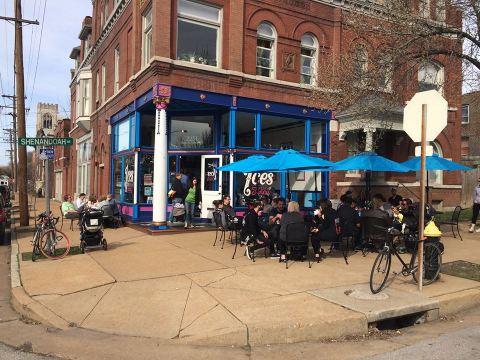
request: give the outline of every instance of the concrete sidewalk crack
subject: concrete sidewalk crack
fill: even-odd
[[[212,307],[207,310],[199,315],[187,325],[184,327],[180,329],[180,333],[181,332],[185,330],[192,325],[199,319],[203,316],[207,314],[217,307],[221,305],[217,303]],[[183,318],[182,321],[183,323]]]
[[[90,311],[80,323],[81,324],[78,324],[79,327],[83,325],[83,324],[86,320],[92,313],[94,310],[102,300],[111,290],[115,284],[113,284],[115,283],[111,284],[109,289],[103,294],[97,302],[92,308]]]
[[[185,303],[185,305],[183,311],[181,320],[179,325],[179,329],[176,336],[173,338],[178,338],[180,337],[180,333],[182,330],[182,325],[186,310],[187,307],[190,299],[190,295],[192,287],[193,282],[191,279],[190,284],[190,286]]]
[[[236,268],[234,268],[234,273],[232,274],[227,275],[219,279],[213,281],[204,285],[204,287],[207,287],[213,284],[217,283],[226,279],[234,276],[238,273]]]

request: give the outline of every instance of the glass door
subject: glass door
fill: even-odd
[[[201,218],[212,218],[212,211],[214,207],[212,203],[215,200],[220,200],[222,196],[222,185],[221,178],[222,174],[216,169],[222,165],[222,155],[203,155],[201,163],[201,179],[202,201]]]

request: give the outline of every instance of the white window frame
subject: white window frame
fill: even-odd
[[[444,0],[436,0],[435,5],[435,12],[436,20],[441,22],[445,22],[446,18],[446,1]]]
[[[91,111],[90,106],[91,106],[90,102],[91,96],[91,85],[90,80],[81,80],[80,84],[81,84],[80,88],[82,92],[82,105],[81,112],[80,116],[89,116]]]
[[[101,88],[102,93],[101,100],[102,102],[106,102],[106,67],[105,62],[102,66],[101,83],[102,81]]]
[[[153,20],[152,15],[152,8],[150,7],[142,14],[142,67],[146,66],[151,58],[152,34],[153,36],[152,28],[152,24]],[[148,23],[147,21],[149,17],[150,21]]]
[[[430,14],[431,6],[430,0],[419,0],[419,15],[424,18],[430,18]]]
[[[100,97],[100,70],[97,70],[96,73],[96,94],[95,99],[96,103],[99,103]]]
[[[445,78],[444,79],[445,74],[443,65],[437,62],[433,61],[425,61],[424,63],[419,65],[417,77],[418,82],[418,86],[420,89],[420,83],[430,84],[431,85],[435,85],[437,91],[439,91],[443,95]],[[428,68],[429,66],[434,67],[436,70],[435,82],[429,82],[427,77],[426,76],[422,79],[420,79],[420,75],[422,67],[423,68]],[[426,74],[426,70],[423,72]],[[427,81],[421,81],[423,80],[427,80]]]
[[[102,6],[102,12],[103,16],[102,23],[102,28],[106,26],[107,22],[108,19],[110,14],[109,12],[108,5],[108,1],[110,0],[104,0]]]
[[[78,82],[76,86],[76,116],[77,118],[80,116],[81,112],[81,91],[80,82]]]
[[[316,71],[318,60],[318,41],[315,35],[311,33],[306,33],[301,37],[309,36],[313,39],[314,45],[312,46],[301,43],[301,50],[306,49],[304,50],[314,51],[312,56],[301,54],[300,65],[300,83],[308,85],[316,85],[316,77],[317,69]],[[303,73],[303,59],[306,58],[311,59],[310,74]],[[310,76],[310,82],[306,84],[303,80],[303,76]]]
[[[275,27],[270,23],[265,21],[259,24],[257,28],[256,45],[256,50],[261,49],[270,51],[270,68],[266,68],[264,67],[258,66],[257,61],[258,61],[257,50],[255,53],[256,65],[256,71],[259,68],[269,70],[269,76],[266,77],[270,78],[275,79],[276,77],[276,53],[277,37],[277,33]],[[272,29],[273,35],[272,37],[264,35],[258,33],[258,28],[263,24],[267,25]],[[260,39],[273,42],[271,48],[266,48],[258,45],[258,40]],[[260,75],[256,72],[257,76],[265,77],[264,75]]]
[[[368,72],[369,60],[369,56],[367,48],[364,44],[357,44],[355,45],[354,54],[354,70],[356,73],[358,64],[361,64],[361,69],[359,66],[360,73],[358,74],[354,74],[359,76],[359,79],[355,79],[359,81],[359,85],[364,85],[366,81],[365,75],[366,76]],[[365,59],[361,59],[359,55],[361,55]],[[360,50],[361,52],[363,54],[360,54]]]
[[[179,59],[178,48],[178,25],[180,21],[191,23],[215,29],[217,30],[216,51],[216,66],[207,64],[203,64],[203,65],[221,68],[222,64],[221,65],[222,56],[221,58],[222,49],[221,45],[222,33],[223,9],[216,6],[199,1],[189,0],[182,0],[188,2],[197,3],[206,6],[217,9],[218,11],[218,21],[216,22],[206,19],[194,16],[190,14],[185,14],[181,13],[179,9],[179,5],[181,0],[179,0],[177,4],[177,28],[176,51],[176,58]],[[195,63],[199,62],[193,61]]]
[[[469,124],[469,104],[462,104],[461,122],[461,124]],[[467,110],[467,117],[466,115],[467,121],[464,121],[463,110],[465,107]]]
[[[119,75],[120,55],[120,48],[118,47],[116,47],[114,51],[114,94],[118,93],[119,89]]]

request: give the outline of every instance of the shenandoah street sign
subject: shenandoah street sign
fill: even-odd
[[[24,138],[18,138],[18,144],[21,146],[69,146],[73,145],[73,138],[31,138],[28,137]]]

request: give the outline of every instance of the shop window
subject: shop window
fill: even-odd
[[[122,179],[122,157],[118,157],[113,159],[113,167],[114,171],[113,178],[113,192],[116,198],[120,200],[121,201]]]
[[[274,78],[275,76],[275,47],[276,33],[273,26],[270,23],[262,22],[257,29],[257,37],[256,60],[256,74],[262,76]]]
[[[151,58],[152,34],[152,9],[150,8],[142,15],[142,66],[146,66]]]
[[[123,187],[124,185],[123,194],[123,202],[128,203],[134,203],[134,196],[135,170],[135,155],[129,155],[124,157],[124,165],[123,163],[124,178]]]
[[[326,133],[326,125],[324,122],[320,122],[312,121],[310,129],[310,153],[326,153],[326,146],[324,137]]]
[[[442,93],[444,78],[444,73],[443,66],[437,63],[433,62],[425,62],[419,67],[418,74],[419,91],[436,90]]]
[[[153,203],[153,180],[154,162],[154,158],[153,154],[142,154],[140,162],[140,186],[139,203]]]
[[[311,34],[307,33],[302,36],[301,41],[301,67],[300,71],[301,75],[301,80],[300,78],[302,84],[313,84],[315,80],[316,59],[317,55],[317,51],[318,43],[315,37]]]
[[[234,191],[234,207],[242,207],[246,206],[246,201],[250,198],[257,198],[264,195],[268,196],[272,198],[280,196],[280,187],[281,185],[279,173],[249,173],[247,174],[235,172]],[[251,154],[237,154],[234,161],[239,161],[251,156]]]
[[[130,119],[130,143],[129,148],[133,148],[137,146],[139,144],[136,144],[136,121],[135,116],[132,116]]]
[[[305,122],[302,120],[266,115],[262,115],[261,120],[261,147],[265,149],[294,149],[300,151],[305,151]]]
[[[227,147],[231,144],[229,143],[230,129],[230,113],[223,113],[221,117],[221,141],[220,146],[223,147]]]
[[[116,126],[116,131],[115,135],[116,139],[115,144],[116,142],[116,151],[118,152],[122,151],[127,150],[130,148],[130,122],[129,120],[125,120]]]
[[[188,0],[179,0],[178,5],[177,40],[177,59],[206,65],[217,66],[219,61],[219,42],[221,23],[221,11],[219,8]]]
[[[307,172],[303,172],[289,173],[289,181],[291,189],[291,200],[296,201],[300,204],[301,207],[311,208],[314,207],[316,200],[318,200],[322,197],[320,193],[322,188],[322,172]]]
[[[173,149],[198,149],[213,148],[214,144],[213,138],[214,130],[214,115],[206,115],[204,116],[172,116],[170,124],[170,147]]]
[[[238,147],[255,147],[255,113],[237,112],[236,115],[235,131],[236,145]]]
[[[469,124],[469,106],[467,103],[466,105],[462,105],[462,118],[461,123],[464,124]]]
[[[145,147],[154,147],[155,133],[155,115],[151,114],[141,114],[140,129],[140,146]]]

